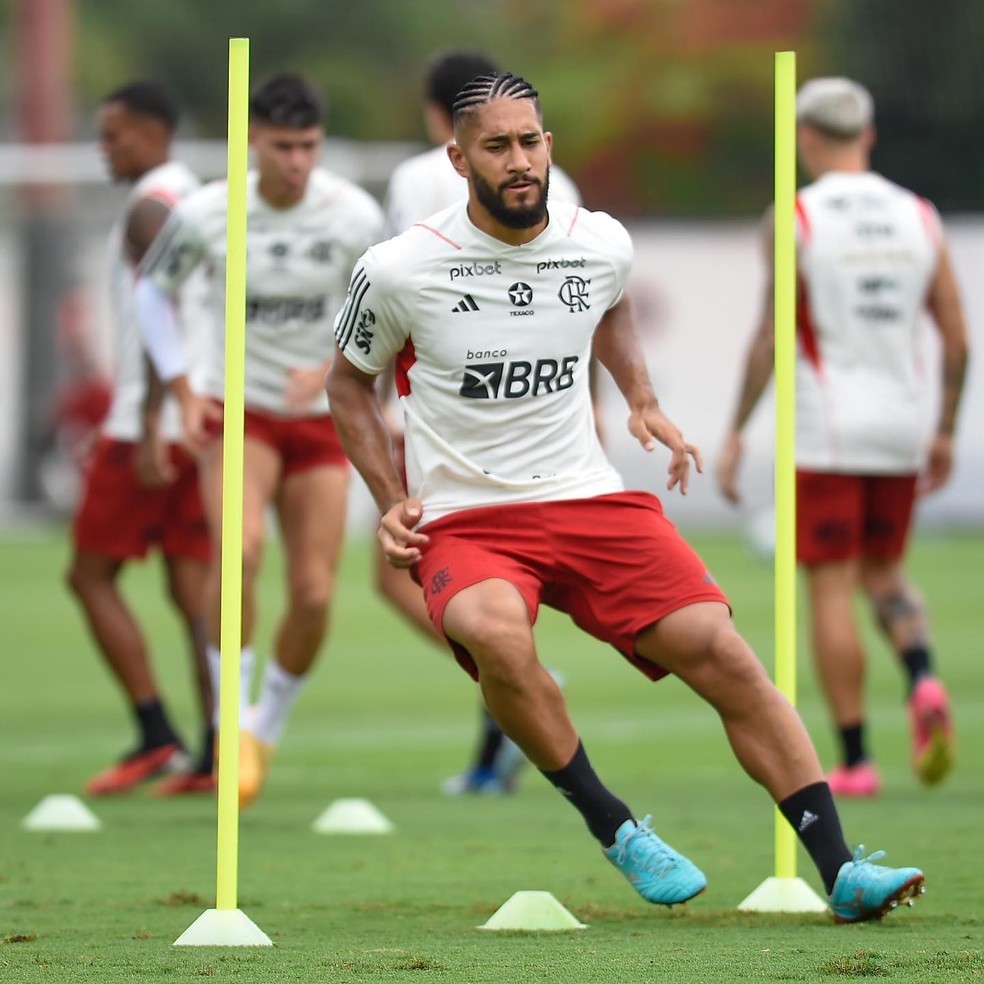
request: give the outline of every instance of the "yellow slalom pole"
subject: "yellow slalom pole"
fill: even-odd
[[[248,159],[248,111],[249,39],[232,37],[229,42],[227,257],[225,292],[225,365],[221,558],[221,622],[220,631],[221,665],[218,796],[216,909],[234,911],[237,907],[238,856],[238,754],[242,587],[243,456],[244,431],[244,369],[246,222],[246,179]]]
[[[775,399],[776,405],[774,494],[776,511],[776,543],[774,567],[775,647],[775,682],[780,691],[795,705],[796,684],[795,437],[795,309],[796,287],[795,219],[796,170],[795,121],[796,52],[786,51],[775,54],[774,261]],[[796,878],[796,835],[777,808],[775,818],[775,868],[777,878]]]

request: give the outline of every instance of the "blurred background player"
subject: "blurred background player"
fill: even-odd
[[[333,581],[344,531],[349,474],[347,460],[335,433],[324,388],[334,315],[343,302],[354,260],[383,234],[383,212],[369,194],[344,179],[316,167],[324,139],[324,109],[317,91],[299,74],[281,73],[261,81],[251,94],[249,139],[255,162],[247,183],[247,233],[243,527],[243,638],[241,699],[248,702],[253,659],[252,640],[256,609],[256,582],[263,549],[267,508],[276,510],[285,554],[287,609],[276,631],[273,658],[267,660],[256,707],[242,707],[239,789],[241,806],[249,806],[260,792],[288,715],[326,635]],[[180,204],[145,262],[137,294],[141,325],[156,371],[182,403],[186,441],[199,448],[206,512],[216,545],[221,537],[222,450],[214,415],[224,390],[224,321],[217,316],[204,396],[189,383],[170,299],[192,271],[204,263],[211,272],[216,312],[224,310],[227,185],[214,181]],[[216,549],[207,584],[209,664],[216,693],[219,679],[220,553]]]
[[[861,587],[906,676],[914,770],[925,784],[940,782],[953,765],[954,737],[947,693],[935,675],[924,603],[901,569],[917,495],[938,489],[951,477],[955,424],[968,356],[968,341],[960,299],[938,213],[929,203],[868,169],[874,139],[873,102],[867,89],[845,78],[820,78],[804,84],[797,98],[798,146],[801,165],[814,182],[801,190],[796,203],[799,283],[796,372],[797,555],[806,572],[811,607],[813,647],[818,673],[839,736],[841,763],[827,777],[835,795],[876,796],[882,784],[865,742],[865,656],[852,601]],[[726,498],[738,503],[737,473],[742,451],[741,432],[772,374],[773,359],[772,283],[768,284],[762,323],[749,351],[737,408],[718,463],[718,481]],[[935,427],[929,435],[926,376],[920,369],[918,330],[923,309],[927,307],[942,342],[942,396]],[[767,256],[771,256],[771,216],[767,225]]]
[[[87,783],[87,793],[98,795],[123,792],[162,772],[179,770],[157,790],[163,794],[212,790],[211,694],[205,658],[203,591],[209,554],[209,540],[199,492],[196,463],[176,443],[180,431],[176,405],[145,411],[144,359],[134,309],[135,268],[176,202],[200,184],[185,165],[168,159],[178,112],[158,84],[137,80],[106,96],[98,111],[99,143],[114,179],[132,184],[122,215],[110,236],[111,297],[115,334],[115,375],[112,402],[86,474],[84,493],[75,518],[68,584],[80,603],[94,640],[130,702],[140,732],[137,749]],[[141,630],[119,590],[118,579],[126,561],[143,558],[153,545],[163,553],[169,598],[181,618],[195,670],[203,722],[203,748],[197,763],[190,764],[161,699]]]
[[[488,55],[478,51],[465,49],[440,52],[429,61],[424,82],[424,118],[428,137],[435,146],[398,164],[391,175],[383,203],[389,234],[394,236],[437,212],[467,198],[467,183],[454,169],[448,155],[448,145],[454,141],[452,110],[457,93],[476,77],[496,73],[500,69]],[[482,704],[480,711],[479,734],[475,754],[465,771],[446,780],[440,787],[446,795],[478,792],[494,794],[513,790],[526,756],[504,733]],[[443,642],[430,620],[418,586],[414,584],[407,571],[388,564],[377,541],[375,563],[377,590],[417,629],[443,648]],[[551,201],[581,202],[581,197],[574,183],[559,167],[551,166],[549,192]],[[397,457],[402,460],[402,439],[395,415],[387,414]],[[391,391],[391,375],[387,373],[386,389]]]

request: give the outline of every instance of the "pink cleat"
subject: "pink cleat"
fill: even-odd
[[[914,771],[925,785],[934,785],[943,780],[953,767],[955,756],[955,740],[947,693],[942,683],[934,677],[927,676],[918,681],[909,701],[909,712],[912,737],[912,762]]]
[[[848,798],[861,798],[877,796],[881,790],[881,778],[875,766],[867,761],[862,761],[851,767],[842,765],[837,767],[830,772],[826,778],[833,795]]]

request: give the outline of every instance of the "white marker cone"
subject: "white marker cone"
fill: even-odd
[[[313,822],[312,828],[315,832],[327,834],[385,834],[393,831],[394,825],[369,800],[358,798],[343,798],[335,801]]]
[[[93,831],[101,829],[101,823],[97,816],[76,796],[68,794],[52,794],[43,798],[38,804],[22,821],[22,825],[25,829],[43,831]]]
[[[768,878],[738,905],[740,911],[766,912],[825,912],[829,906],[802,878],[782,878],[773,876]]]
[[[207,909],[174,942],[173,946],[273,946],[271,939],[239,909],[231,910]]]
[[[554,931],[582,929],[587,928],[586,924],[580,923],[551,893],[544,891],[518,891],[505,902],[479,929],[497,930]]]

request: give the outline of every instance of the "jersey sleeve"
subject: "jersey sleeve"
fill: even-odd
[[[611,225],[606,234],[608,241],[608,249],[615,275],[615,284],[613,298],[607,309],[614,307],[622,300],[633,263],[634,255],[634,250],[630,235],[623,225],[617,220],[611,217],[606,216]]]
[[[398,165],[391,175],[384,198],[384,207],[387,229],[390,235],[396,235],[408,228],[412,223],[412,210],[408,205],[411,198],[411,192],[410,183],[407,178],[408,170],[405,166]]]
[[[202,260],[205,253],[205,244],[198,231],[188,204],[193,199],[185,199],[173,209],[163,227],[155,238],[141,264],[140,273],[145,276],[164,292],[174,294]]]
[[[382,209],[370,195],[365,194],[360,197],[346,238],[345,247],[348,252],[347,263],[350,268],[354,267],[361,256],[371,247],[385,238],[385,221]]]
[[[335,339],[340,352],[357,368],[370,375],[379,375],[403,347],[409,334],[394,297],[394,292],[385,282],[376,251],[370,248],[357,262],[353,271],[346,300],[335,321]]]

